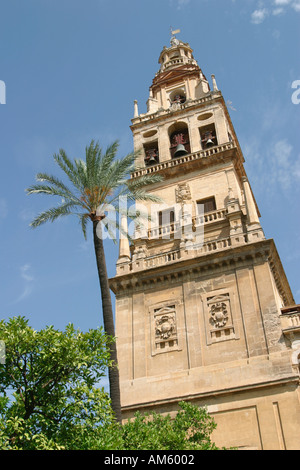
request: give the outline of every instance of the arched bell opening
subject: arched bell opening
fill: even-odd
[[[171,158],[177,158],[191,153],[190,147],[190,143],[188,127],[186,123],[176,123],[170,127],[169,132],[170,146],[170,150]]]
[[[215,124],[211,124],[200,128],[199,127],[201,145],[203,150],[207,149],[214,146],[218,145],[217,137],[216,135]]]
[[[145,165],[148,166],[154,165],[158,163],[159,163],[159,156],[158,141],[154,141],[146,144],[144,144],[144,157]]]
[[[176,89],[178,90],[174,90],[169,96],[170,106],[174,105],[175,104],[183,104],[186,100],[186,94],[184,90],[182,89]]]

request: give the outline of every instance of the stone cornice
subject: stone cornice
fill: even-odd
[[[178,114],[182,115],[184,111],[185,112],[195,111],[202,108],[207,107],[208,104],[212,104],[222,98],[222,93],[219,91],[215,92],[210,92],[201,98],[196,99],[187,101],[181,105],[180,109],[176,110],[175,111],[169,108],[167,109],[161,109],[156,112],[152,114],[142,114],[137,117],[132,119],[132,124],[130,127],[133,132],[135,129],[145,127],[145,123],[151,122],[151,124],[158,123],[162,120],[164,120],[169,116],[173,118]]]
[[[132,271],[126,274],[117,276],[109,280],[110,287],[114,294],[129,293],[156,288],[158,284],[161,286],[169,284],[172,282],[181,282],[187,279],[191,280],[199,278],[199,275],[211,275],[215,273],[221,273],[243,267],[256,265],[269,261],[270,266],[278,289],[286,306],[294,304],[294,299],[277,251],[273,239],[268,239],[239,246],[233,247],[196,257],[192,257],[176,261],[166,265],[147,269],[140,271]]]
[[[227,395],[238,394],[250,391],[263,389],[272,387],[281,386],[279,387],[285,386],[297,388],[299,385],[299,375],[292,375],[280,379],[280,378],[274,380],[264,381],[236,387],[229,387],[221,390],[219,389],[206,391],[193,394],[183,394],[180,396],[176,396],[171,398],[154,400],[149,402],[142,402],[131,405],[123,406],[122,409],[123,412],[145,408],[149,409],[167,404],[177,404],[181,401],[189,401],[207,399],[211,397],[225,396]]]

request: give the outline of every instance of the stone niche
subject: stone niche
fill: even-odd
[[[150,326],[151,348],[151,355],[154,356],[158,354],[165,353],[172,351],[181,350],[178,332],[178,301],[174,300],[170,300],[169,302],[165,302],[150,308]]]
[[[235,330],[233,323],[232,313],[231,308],[230,297],[229,293],[223,293],[225,294],[207,297],[207,303],[206,308],[208,315],[208,336],[207,340],[208,344],[232,339],[236,339]]]

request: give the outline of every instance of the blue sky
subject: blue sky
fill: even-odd
[[[245,166],[262,215],[261,222],[267,237],[274,238],[296,301],[300,303],[299,264],[300,260],[299,203],[300,170],[299,119],[300,105],[292,103],[292,82],[300,80],[299,47],[300,0],[127,0],[1,0],[0,48],[0,79],[6,83],[6,104],[0,104],[0,149],[1,161],[0,184],[0,257],[1,275],[0,316],[6,319],[14,315],[25,315],[36,329],[52,324],[60,329],[70,322],[84,330],[102,325],[100,296],[91,235],[86,243],[76,220],[66,218],[32,231],[28,224],[35,214],[49,206],[49,201],[41,196],[26,196],[24,189],[31,185],[37,172],[46,171],[61,176],[51,156],[63,147],[70,157],[81,157],[90,139],[97,139],[104,148],[116,139],[120,140],[120,157],[132,150],[133,144],[130,128],[134,99],[138,100],[140,112],[145,112],[151,82],[159,67],[158,58],[164,45],[169,45],[170,27],[182,29],[179,38],[192,46],[195,58],[208,78],[215,73],[219,88],[230,105],[230,112],[246,161]],[[106,246],[109,276],[114,276],[118,249],[109,241]]]

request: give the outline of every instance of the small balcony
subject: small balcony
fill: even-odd
[[[297,333],[300,338],[300,304],[297,304],[297,305],[285,307],[281,309],[281,313],[280,317],[281,321],[282,331],[284,335],[293,337]]]
[[[137,178],[148,174],[165,170],[171,169],[185,163],[190,162],[194,162],[198,160],[205,159],[217,154],[234,149],[236,146],[233,142],[230,142],[219,145],[203,150],[185,155],[158,163],[151,166],[134,171],[131,175],[131,178]]]
[[[231,241],[229,237],[227,238],[218,239],[205,242],[196,247],[190,247],[194,249],[181,251],[180,249],[173,250],[166,252],[157,254],[150,256],[136,257],[134,256],[132,261],[117,265],[117,275],[120,275],[128,273],[132,271],[140,271],[146,269],[155,268],[175,263],[183,259],[187,259],[206,255],[211,253],[231,249]]]
[[[155,227],[151,227],[148,231],[148,239],[167,238],[173,238],[177,233],[181,234],[183,227],[188,225],[174,220],[168,224],[162,225]],[[191,221],[192,227],[195,229],[201,225],[206,225],[211,223],[222,222],[226,222],[226,208],[221,209],[207,212],[202,215],[192,216]],[[178,236],[181,238],[181,235]]]

